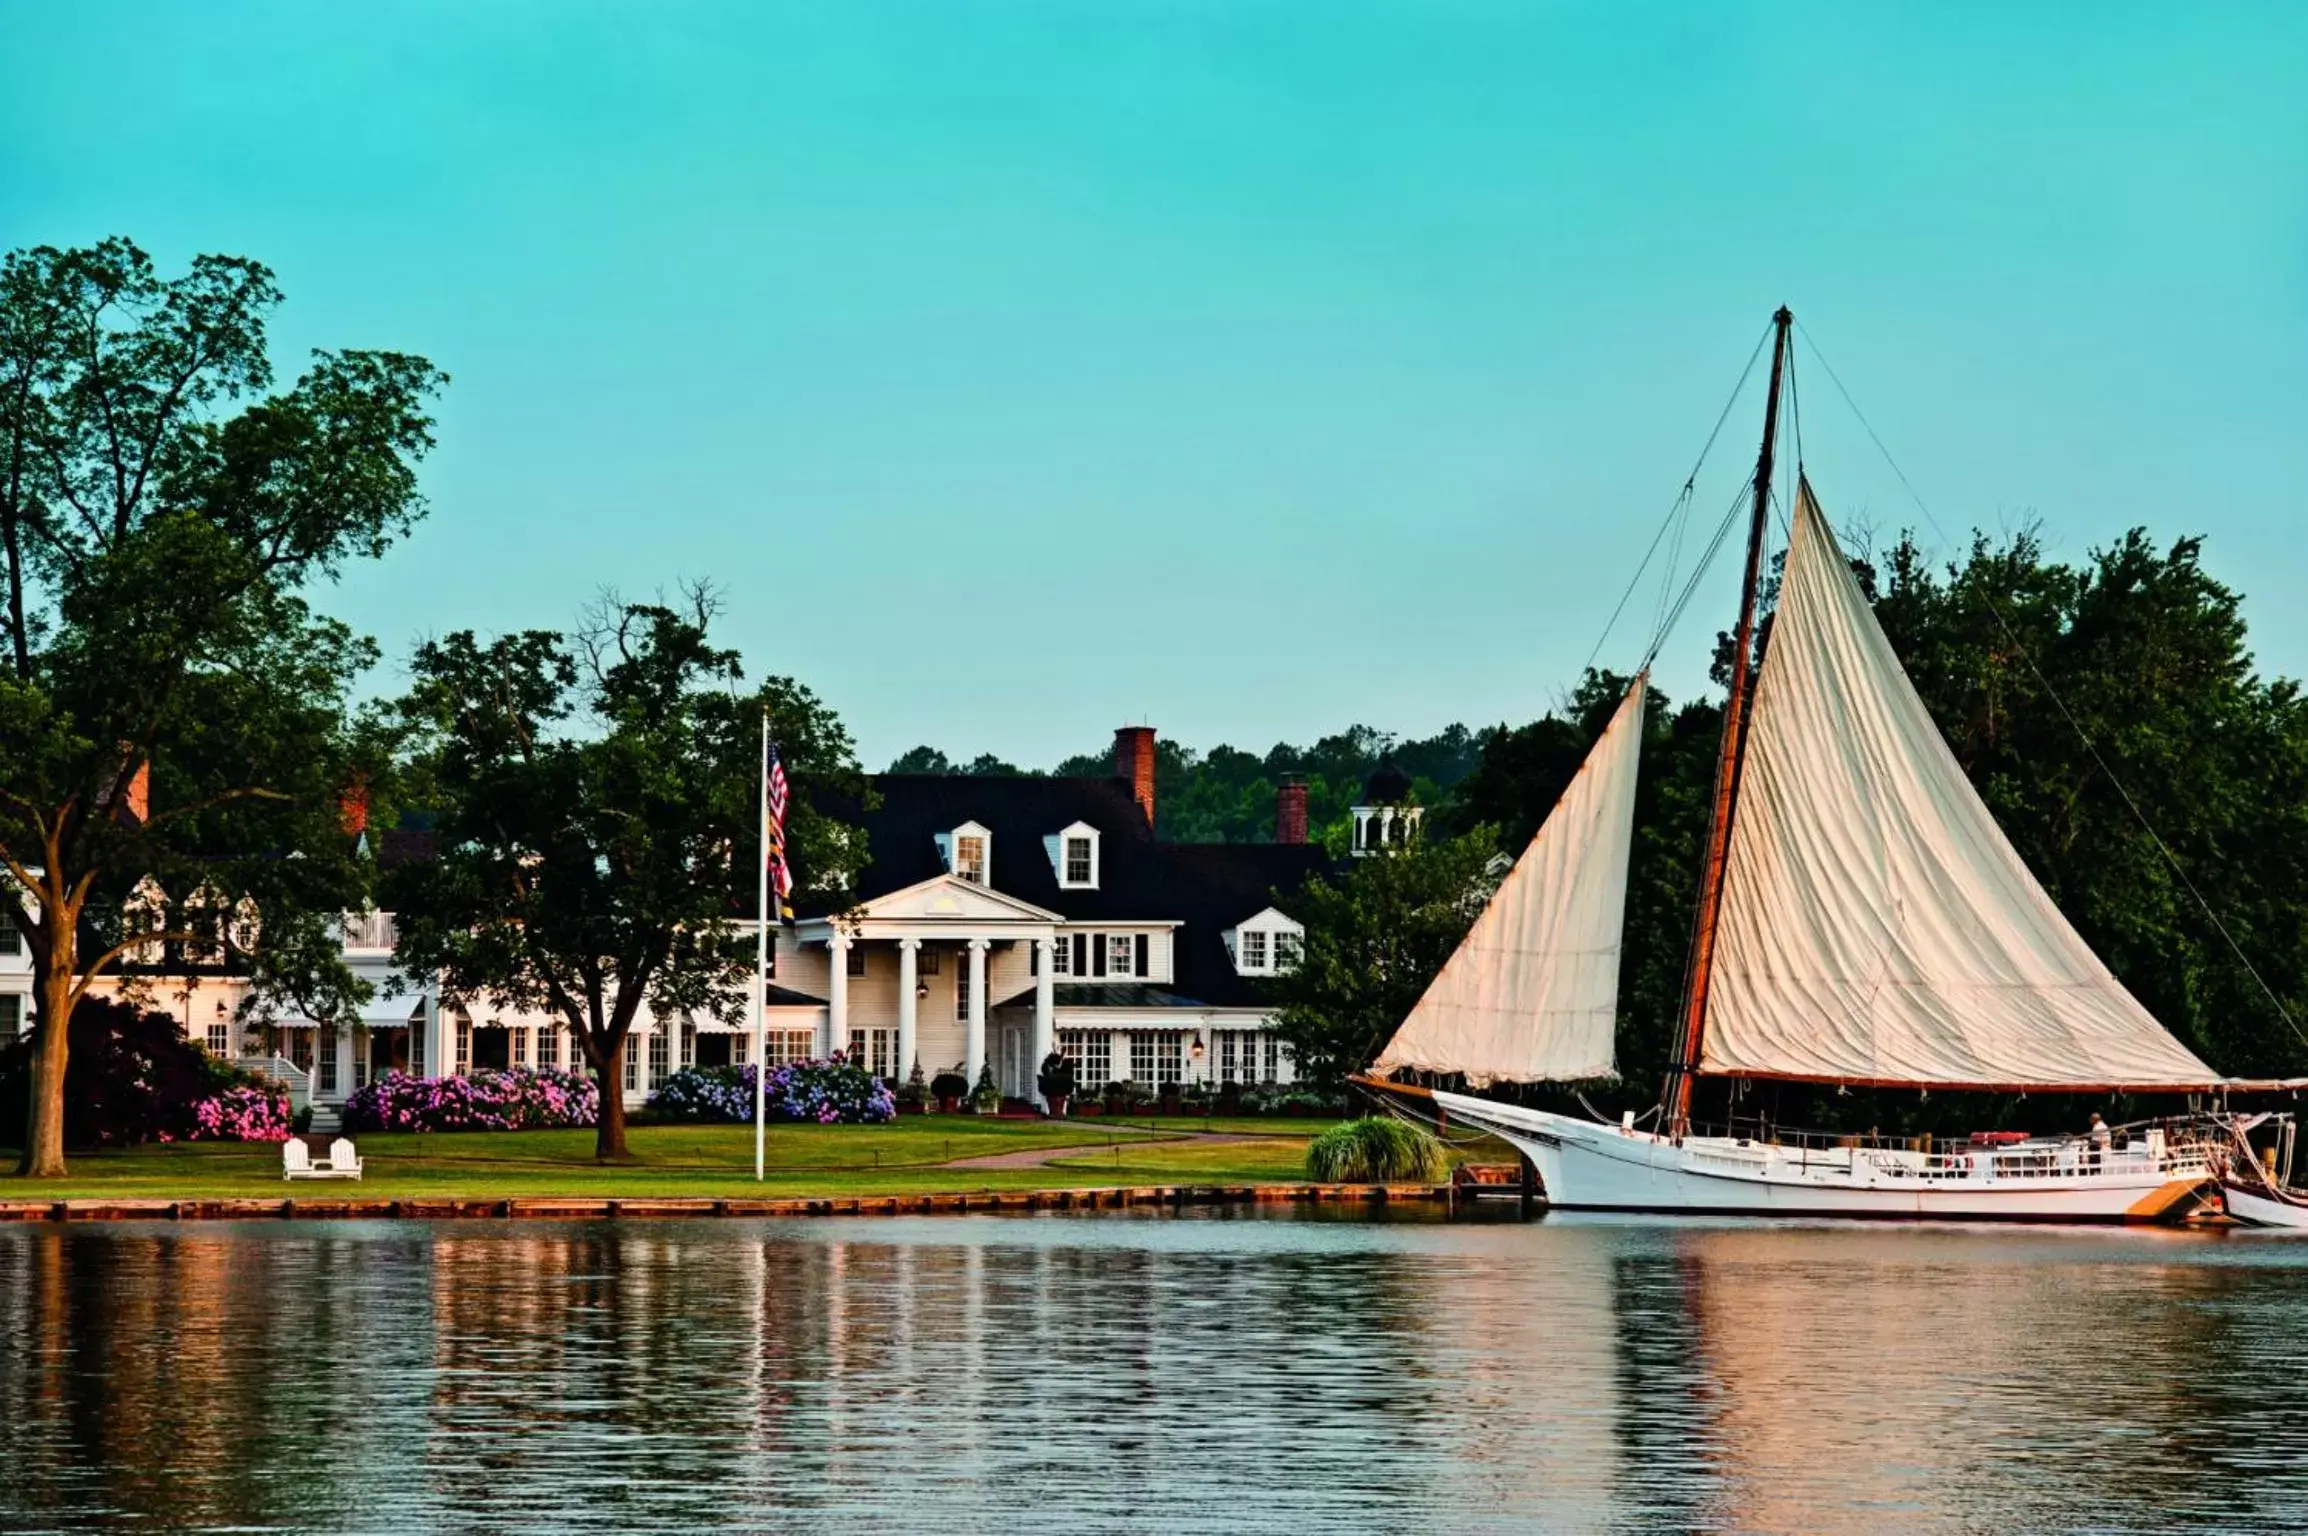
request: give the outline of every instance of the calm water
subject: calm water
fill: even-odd
[[[2297,1529],[2308,1523],[2308,1245],[2282,1239],[2132,1232],[1335,1219],[1243,1214],[654,1224],[293,1224],[0,1228],[0,1529],[713,1530],[752,1528],[1306,1530],[2039,1530]]]

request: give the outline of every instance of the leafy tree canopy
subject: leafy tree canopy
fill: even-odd
[[[792,864],[825,890],[842,889],[866,860],[864,837],[816,809],[831,795],[855,804],[865,789],[845,727],[805,686],[778,676],[743,694],[739,655],[710,643],[711,597],[696,591],[681,608],[605,599],[575,632],[528,631],[485,641],[466,631],[420,646],[411,665],[416,682],[399,709],[409,734],[407,772],[438,832],[439,858],[396,867],[385,884],[400,925],[398,963],[410,980],[438,973],[444,992],[555,1014],[571,1028],[603,1088],[596,1149],[604,1159],[625,1156],[622,1051],[644,1007],[660,1020],[705,1013],[734,1023],[749,1018],[754,943],[751,926],[759,845],[759,739],[765,710],[793,789],[787,825]]]
[[[415,467],[433,443],[429,403],[446,378],[421,357],[382,351],[319,352],[289,387],[274,389],[265,322],[281,296],[268,269],[243,257],[197,256],[182,275],[164,278],[132,242],[115,238],[85,249],[17,249],[0,262],[0,857],[34,964],[40,1019],[24,1171],[60,1176],[68,1029],[44,1027],[70,1015],[89,984],[139,938],[226,942],[250,972],[258,1009],[287,999],[322,1018],[351,1006],[359,989],[341,962],[336,914],[365,903],[366,869],[339,823],[339,797],[383,768],[382,739],[349,718],[347,696],[374,647],[309,607],[307,587],[389,547],[423,514]]]

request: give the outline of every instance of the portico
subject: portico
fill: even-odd
[[[987,1062],[989,1000],[1009,997],[1030,986],[1034,995],[1031,1051],[1036,1065],[1056,1043],[1051,946],[1061,915],[958,876],[941,875],[866,902],[848,912],[804,921],[792,932],[797,954],[780,945],[780,978],[812,993],[822,963],[826,1006],[816,1053],[851,1052],[878,1075],[903,1083],[918,1061],[928,1075],[957,1070],[974,1085]],[[1038,1099],[1030,1076],[1004,1071],[1010,1092]]]

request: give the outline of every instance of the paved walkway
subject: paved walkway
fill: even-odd
[[[1110,1143],[1099,1141],[967,1157],[939,1164],[942,1168],[994,1170],[1036,1169],[1062,1159],[1085,1156],[1108,1150]],[[1193,1144],[1212,1146],[1251,1144],[1267,1139],[1254,1135],[1207,1133],[1155,1133],[1134,1134],[1112,1145],[1128,1145],[1159,1142],[1166,1145]]]

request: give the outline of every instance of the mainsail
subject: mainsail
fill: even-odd
[[[1574,778],[1463,941],[1372,1067],[1379,1075],[1406,1068],[1463,1074],[1470,1084],[1616,1077],[1613,1045],[1625,900],[1647,676],[1639,676]]]
[[[2162,1028],[2110,973],[2050,901],[1966,778],[1897,659],[1805,483],[1799,490],[1792,538],[1744,754],[1703,1036],[1701,1072],[1869,1084],[2014,1089],[2178,1089],[2216,1085],[2222,1078]]]

